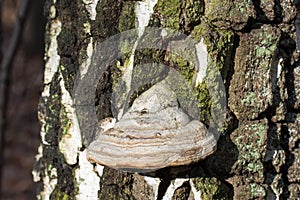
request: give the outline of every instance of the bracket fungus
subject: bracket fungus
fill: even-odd
[[[93,142],[87,147],[87,157],[89,161],[113,168],[132,172],[145,173],[168,167],[174,167],[192,164],[204,159],[215,151],[217,142],[213,134],[209,133],[204,124],[197,120],[193,120],[180,107],[176,94],[165,81],[161,81],[153,86],[136,98],[130,108],[114,126],[105,131],[100,131]]]

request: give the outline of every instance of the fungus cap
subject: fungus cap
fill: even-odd
[[[87,157],[90,162],[95,162],[102,165],[117,169],[134,172],[144,173],[157,170],[168,167],[172,167],[192,164],[204,159],[215,151],[217,142],[213,134],[209,133],[204,124],[197,120],[191,119],[179,106],[176,94],[171,90],[170,86],[162,81],[153,86],[136,98],[131,107],[115,125],[107,130],[99,133],[95,140],[87,147]]]

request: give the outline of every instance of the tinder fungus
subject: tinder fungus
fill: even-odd
[[[216,140],[212,134],[208,132],[206,126],[199,121],[191,119],[179,106],[176,94],[172,91],[169,85],[162,81],[153,86],[148,90],[135,99],[131,107],[113,127],[103,132],[98,133],[97,138],[88,147],[87,159],[91,162],[95,162],[102,165],[121,170],[137,172],[144,172],[155,171],[167,167],[172,167],[192,164],[201,160],[214,152],[216,148]]]

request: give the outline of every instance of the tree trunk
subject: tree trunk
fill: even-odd
[[[300,133],[300,66],[299,55],[296,51],[296,36],[294,22],[297,8],[288,0],[276,1],[252,1],[174,0],[170,1],[158,0],[133,1],[119,0],[46,0],[45,13],[48,19],[46,30],[45,70],[44,85],[39,108],[39,118],[41,125],[41,143],[33,172],[34,181],[38,183],[38,198],[45,199],[196,199],[300,199]],[[186,167],[184,174],[172,174],[170,167],[150,176],[117,170],[90,163],[86,157],[86,148],[95,138],[99,121],[111,117],[119,119],[120,113],[126,112],[136,97],[166,77],[155,76],[152,68],[149,72],[139,71],[137,66],[146,63],[161,63],[180,72],[191,86],[197,107],[201,109],[201,114],[193,115],[194,107],[186,103],[180,104],[189,115],[205,123],[218,140],[217,151],[201,162]],[[148,26],[162,31],[160,35],[153,39],[153,43],[161,43],[160,48],[153,48],[150,43],[141,43],[151,37],[144,27]],[[182,101],[186,95],[175,81],[174,87]],[[221,108],[216,108],[216,103],[226,96],[226,104],[220,104]],[[164,30],[171,30],[172,37],[164,38]],[[130,90],[134,90],[129,99],[124,97]],[[79,97],[85,92],[94,98]],[[192,60],[193,51],[197,53],[198,59]],[[196,43],[191,46],[186,46],[190,39]],[[160,77],[147,82],[148,76]],[[222,111],[226,112],[226,118],[222,121]],[[224,80],[218,83],[219,72]],[[137,29],[137,35],[127,31]],[[137,83],[138,88],[132,88],[132,82]],[[120,95],[116,101],[114,94]],[[189,36],[183,38],[179,34]],[[94,73],[93,77],[85,78]],[[118,83],[122,89],[117,88]]]

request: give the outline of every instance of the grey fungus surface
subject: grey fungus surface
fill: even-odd
[[[142,94],[134,101],[132,106],[114,126],[114,127],[102,132],[99,132],[97,138],[88,147],[87,159],[91,162],[93,162],[116,169],[144,173],[161,169],[167,167],[172,167],[192,164],[204,159],[215,151],[217,142],[213,134],[209,133],[204,124],[197,120],[192,120],[180,107],[176,95],[171,89],[169,85],[163,81],[156,84]]]

